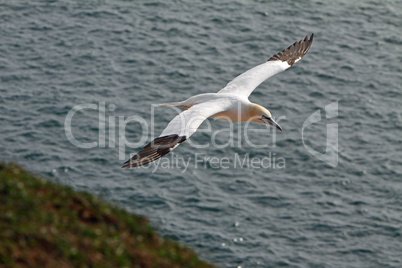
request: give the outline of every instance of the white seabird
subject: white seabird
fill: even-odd
[[[216,93],[207,93],[193,96],[184,101],[164,104],[177,106],[186,109],[174,118],[163,131],[161,135],[147,145],[130,159],[124,163],[123,168],[137,167],[149,163],[158,159],[171,151],[197,131],[198,128],[204,120],[209,117],[238,121],[246,121],[251,120],[259,123],[268,124],[280,130],[283,130],[272,118],[271,113],[265,108],[248,100],[249,96],[255,88],[268,78],[287,69],[302,58],[308,51],[312,44],[314,35],[312,34],[293,44],[293,45],[269,58],[268,61],[253,68],[243,73],[231,81],[222,89]]]

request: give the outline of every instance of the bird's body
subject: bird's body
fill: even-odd
[[[248,109],[251,103],[248,99],[238,95],[227,93],[228,94],[214,93],[202,93],[204,94],[195,95],[184,101],[175,103],[167,104],[172,105],[186,109],[188,109],[195,105],[208,102],[227,103],[228,105],[225,110],[212,115],[209,117],[227,120],[238,121],[247,121],[249,118],[246,113],[241,112]]]
[[[268,124],[280,130],[283,130],[272,118],[271,114],[267,109],[260,105],[251,102],[247,99],[254,89],[264,81],[270,77],[289,68],[306,54],[312,43],[313,39],[313,34],[309,39],[307,35],[305,39],[295,43],[286,49],[276,54],[266,62],[255,67],[245,72],[234,79],[217,93],[206,93],[193,96],[183,101],[163,104],[177,106],[186,109],[174,118],[163,131],[161,135],[146,146],[138,153],[124,163],[123,167],[137,167],[154,161],[168,153],[195,133],[201,123],[208,117],[234,121],[252,121],[260,123]]]

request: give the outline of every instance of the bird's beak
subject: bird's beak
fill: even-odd
[[[264,115],[263,114],[261,120],[266,124],[268,124],[274,127],[275,127],[281,131],[282,131],[282,128],[271,118],[273,117],[268,117]]]

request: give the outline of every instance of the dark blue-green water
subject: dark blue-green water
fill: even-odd
[[[223,267],[402,267],[402,2],[395,1],[152,1],[1,1],[0,8],[0,152],[3,161],[17,161],[30,170],[77,189],[95,193],[130,210],[147,216],[162,235],[178,240],[193,247],[204,259]],[[150,140],[152,126],[157,136],[177,112],[168,107],[155,107],[151,104],[183,100],[195,94],[217,91],[238,74],[266,60],[274,54],[311,33],[316,35],[309,53],[290,69],[266,81],[251,95],[250,100],[267,107],[280,122],[283,133],[252,122],[247,136],[254,145],[246,141],[244,133],[245,123],[233,125],[233,136],[228,132],[215,132],[230,127],[228,122],[212,119],[202,125],[202,129],[165,158],[170,160],[164,167],[153,166],[129,170],[120,168],[123,162]],[[98,142],[91,148],[78,148],[66,136],[65,121],[70,110],[81,103],[88,106],[75,114],[71,122],[73,136],[80,143]],[[311,155],[304,145],[320,153],[331,152],[332,166]],[[249,159],[269,161],[263,165],[234,165],[248,154]],[[303,128],[304,123],[317,110],[322,120]],[[337,116],[326,116],[325,106],[338,103]],[[129,142],[142,142],[133,148],[124,145],[124,136]],[[142,122],[123,123],[130,115]],[[194,148],[195,144],[212,144],[204,148]],[[224,166],[211,161],[226,159]],[[181,160],[189,161],[186,169]],[[326,146],[327,136],[331,146]],[[224,146],[232,138],[233,143]]]

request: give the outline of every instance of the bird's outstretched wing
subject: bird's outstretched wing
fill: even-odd
[[[159,137],[155,139],[147,145],[139,152],[130,159],[124,163],[122,167],[125,168],[136,167],[147,164],[158,159],[171,151],[197,131],[198,128],[201,124],[207,118],[215,114],[225,111],[230,107],[231,103],[226,100],[212,100],[199,104],[195,105],[176,116],[167,126]]]
[[[310,37],[308,36],[290,46],[286,49],[272,56],[268,61],[253,68],[245,72],[238,76],[230,82],[222,89],[217,93],[229,93],[247,97],[251,94],[254,89],[264,81],[274,75],[287,69],[302,58],[308,51],[312,44],[314,35],[312,33]]]

